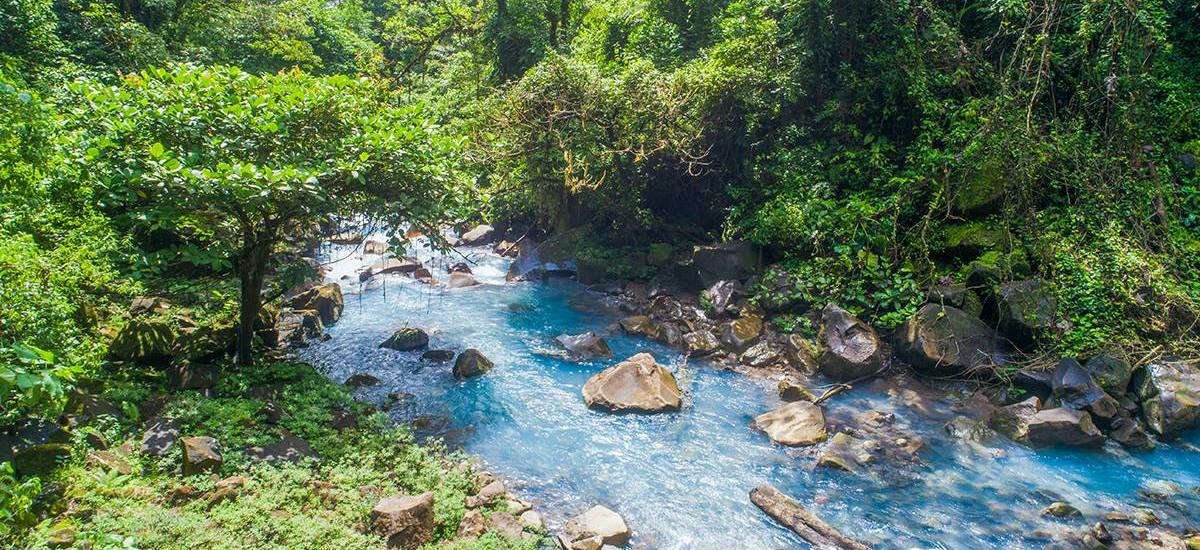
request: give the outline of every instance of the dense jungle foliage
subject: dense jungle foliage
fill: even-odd
[[[428,228],[444,221],[484,220],[536,226],[569,240],[579,261],[615,278],[655,279],[680,251],[718,239],[750,239],[772,268],[757,289],[760,298],[806,307],[834,300],[880,327],[893,328],[914,312],[929,286],[943,281],[982,287],[1039,276],[1057,297],[1056,323],[1038,336],[1041,350],[1077,354],[1110,347],[1195,351],[1200,328],[1200,9],[1195,0],[998,0],[987,2],[932,0],[527,0],[406,2],[399,0],[0,0],[0,424],[58,415],[72,386],[106,375],[105,350],[131,297],[151,291],[172,296],[202,324],[240,323],[245,361],[261,291],[279,292],[303,269],[294,235],[356,212]],[[0,473],[0,530],[18,529],[33,520],[19,512],[39,493],[36,480]]]

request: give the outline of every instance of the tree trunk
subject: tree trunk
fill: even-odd
[[[261,294],[272,242],[267,236],[253,235],[247,237],[240,255],[238,268],[240,280],[240,294],[238,336],[236,362],[239,367],[251,365],[252,361],[252,347],[256,322],[261,306]]]

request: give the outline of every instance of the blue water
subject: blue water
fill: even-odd
[[[1001,440],[983,448],[949,437],[943,427],[964,395],[929,392],[883,383],[868,384],[834,398],[825,408],[830,425],[847,424],[855,413],[873,409],[895,413],[897,425],[926,441],[918,463],[852,474],[814,467],[816,449],[786,449],[747,428],[752,417],[779,405],[772,380],[757,380],[695,362],[684,364],[679,352],[611,330],[617,315],[604,298],[568,281],[504,284],[505,261],[481,250],[466,250],[483,287],[447,291],[402,277],[378,279],[360,292],[354,270],[375,260],[338,249],[327,253],[338,260],[327,277],[340,282],[347,293],[344,317],[328,330],[334,338],[305,350],[303,354],[339,382],[355,372],[368,372],[383,380],[378,386],[360,389],[361,397],[386,405],[389,414],[476,456],[545,513],[552,529],[593,504],[602,503],[624,515],[634,533],[634,548],[785,548],[805,545],[797,536],[775,524],[749,502],[748,491],[759,483],[772,483],[846,533],[885,548],[1041,548],[1065,531],[1090,524],[1106,512],[1150,507],[1175,531],[1200,525],[1200,438],[1195,433],[1149,453],[1129,454],[1115,447],[1098,450],[1031,450]],[[611,415],[586,409],[580,392],[587,379],[607,366],[639,351],[648,351],[675,371],[687,395],[682,412],[656,415]],[[450,365],[424,365],[412,354],[379,349],[378,344],[401,326],[419,326],[431,333],[431,348],[479,348],[497,367],[483,377],[459,382],[450,375]],[[547,354],[554,336],[590,330],[605,334],[617,359],[576,364]],[[1053,500],[1066,500],[1082,510],[1085,518],[1063,521],[1041,518],[1039,511]],[[1174,492],[1169,504],[1151,503],[1139,492]],[[436,266],[447,260],[413,249],[431,264],[436,277],[446,278]]]

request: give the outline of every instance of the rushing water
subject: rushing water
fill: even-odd
[[[749,502],[748,491],[759,483],[772,483],[846,533],[883,547],[918,548],[1043,547],[1057,531],[1089,525],[1106,512],[1151,507],[1174,530],[1195,528],[1200,520],[1200,438],[1195,433],[1149,453],[1130,454],[1112,447],[1101,450],[1032,450],[1002,441],[985,448],[950,437],[942,426],[954,416],[955,395],[922,399],[920,392],[881,384],[866,385],[834,398],[825,408],[832,424],[871,409],[894,413],[898,425],[926,440],[920,463],[888,472],[855,475],[814,466],[813,450],[781,448],[747,427],[752,417],[780,404],[772,384],[694,362],[684,365],[679,353],[654,343],[609,331],[616,317],[601,297],[570,281],[504,284],[507,261],[479,249],[465,250],[484,286],[450,291],[402,277],[377,278],[360,292],[356,270],[379,257],[354,254],[349,246],[327,251],[334,261],[328,278],[340,282],[347,293],[343,318],[328,331],[334,337],[303,352],[332,378],[340,381],[359,371],[380,377],[382,384],[360,390],[362,397],[386,405],[390,414],[477,456],[542,510],[553,528],[593,504],[602,503],[624,515],[634,532],[635,548],[778,548],[803,546],[801,539],[775,524]],[[611,415],[586,409],[580,392],[585,380],[614,361],[574,363],[547,354],[555,335],[588,331],[604,332],[618,360],[644,350],[675,371],[688,396],[682,412],[653,415]],[[450,375],[450,366],[419,363],[418,355],[377,348],[395,329],[405,326],[422,327],[431,333],[431,348],[478,348],[498,365],[484,377],[459,382]],[[1038,515],[1053,500],[1066,500],[1084,511],[1083,519],[1051,520]],[[448,261],[413,249],[434,267]],[[1174,493],[1167,504],[1152,502],[1161,493]],[[444,270],[432,268],[444,280]]]

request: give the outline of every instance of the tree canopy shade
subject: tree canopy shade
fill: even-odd
[[[103,208],[131,222],[207,238],[214,261],[231,260],[239,275],[241,291],[238,338],[238,362],[250,362],[253,331],[269,261],[283,239],[338,216],[366,215],[383,217],[392,228],[404,224],[429,229],[463,204],[467,188],[455,176],[456,141],[442,136],[423,116],[419,104],[394,109],[392,94],[368,79],[343,76],[315,77],[296,71],[259,76],[231,67],[198,68],[179,66],[126,76],[118,85],[80,84],[74,91],[82,100],[74,119],[81,125],[78,158],[100,172]]]

